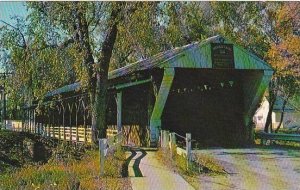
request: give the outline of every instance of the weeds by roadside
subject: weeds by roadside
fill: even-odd
[[[198,155],[195,155],[195,161],[188,164],[187,163],[186,158],[177,154],[176,153],[174,149],[172,153],[172,155],[170,150],[166,149],[159,149],[157,152],[158,159],[166,165],[173,171],[178,173],[186,179],[194,188],[198,189],[199,187],[199,176],[202,174],[225,174],[225,171],[223,167],[215,160],[207,155],[202,154]]]

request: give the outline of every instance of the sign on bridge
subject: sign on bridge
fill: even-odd
[[[212,65],[213,68],[234,68],[234,60],[233,45],[231,44],[226,44],[212,43],[211,46]]]

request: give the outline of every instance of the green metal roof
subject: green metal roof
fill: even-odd
[[[46,96],[47,97],[53,96],[56,95],[63,93],[69,92],[77,90],[79,90],[80,86],[80,83],[78,82],[76,83],[70,84],[54,90],[47,93]]]

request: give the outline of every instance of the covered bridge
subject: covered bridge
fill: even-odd
[[[251,141],[251,133],[253,129],[252,118],[267,87],[273,73],[271,66],[253,54],[219,36],[215,36],[205,40],[160,53],[150,58],[126,66],[109,73],[109,89],[107,115],[108,127],[114,127],[123,131],[129,140],[140,146],[151,146],[157,144],[160,128],[176,132],[183,135],[188,132],[202,145],[224,145],[243,144]],[[81,91],[79,82],[48,92],[48,97],[60,94],[62,98],[42,116],[37,116],[32,108],[27,110],[27,125],[46,122],[50,126],[54,125],[74,127],[81,125],[89,125],[90,120],[86,105],[87,94]]]

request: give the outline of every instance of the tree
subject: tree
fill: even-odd
[[[3,81],[2,82],[6,82],[6,90],[8,93],[13,106],[22,106],[26,103],[31,103],[34,99],[42,97],[46,92],[53,89],[53,87],[64,84],[71,77],[69,72],[64,72],[69,70],[69,64],[63,63],[71,57],[65,53],[55,49],[41,49],[37,46],[38,38],[33,32],[33,28],[22,18],[16,18],[16,24],[14,25],[1,21],[2,26],[0,30],[1,35],[0,44],[2,51],[2,55],[6,55],[8,61],[4,62],[6,71],[10,73],[13,72],[13,76],[9,77],[9,80]],[[53,56],[45,56],[50,54]],[[55,73],[56,77],[52,77]]]
[[[89,102],[92,119],[92,127],[93,141],[96,142],[98,131],[101,138],[105,136],[106,121],[105,121],[108,73],[109,65],[118,31],[118,26],[121,15],[122,7],[123,3],[83,2],[34,2],[28,3],[28,7],[33,10],[29,17],[31,21],[37,27],[39,26],[44,27],[55,28],[60,38],[55,40],[51,39],[49,43],[43,43],[41,48],[64,47],[72,46],[73,54],[78,54],[77,62],[83,66],[77,66],[76,80],[81,82],[83,88],[87,89],[89,96]],[[102,39],[96,38],[96,35],[102,35]],[[63,45],[56,45],[60,40]],[[61,38],[63,36],[67,39],[62,41]],[[43,40],[48,36],[42,36]],[[51,41],[55,41],[53,45]]]
[[[278,36],[278,41],[272,43],[270,48],[267,54],[267,58],[274,67],[276,71],[273,82],[274,84],[273,93],[275,97],[274,99],[276,100],[276,96],[280,96],[283,100],[282,110],[281,115],[280,121],[278,125],[275,130],[275,132],[278,132],[283,120],[285,108],[289,100],[295,96],[300,96],[300,86],[299,88],[300,80],[300,32],[300,21],[299,23],[300,15],[300,3],[296,2],[291,3],[285,3],[276,13],[276,17],[277,22],[276,26],[276,32]],[[269,117],[269,121],[266,125],[265,130],[266,132],[268,126],[271,122]],[[269,107],[273,108],[272,106]]]

